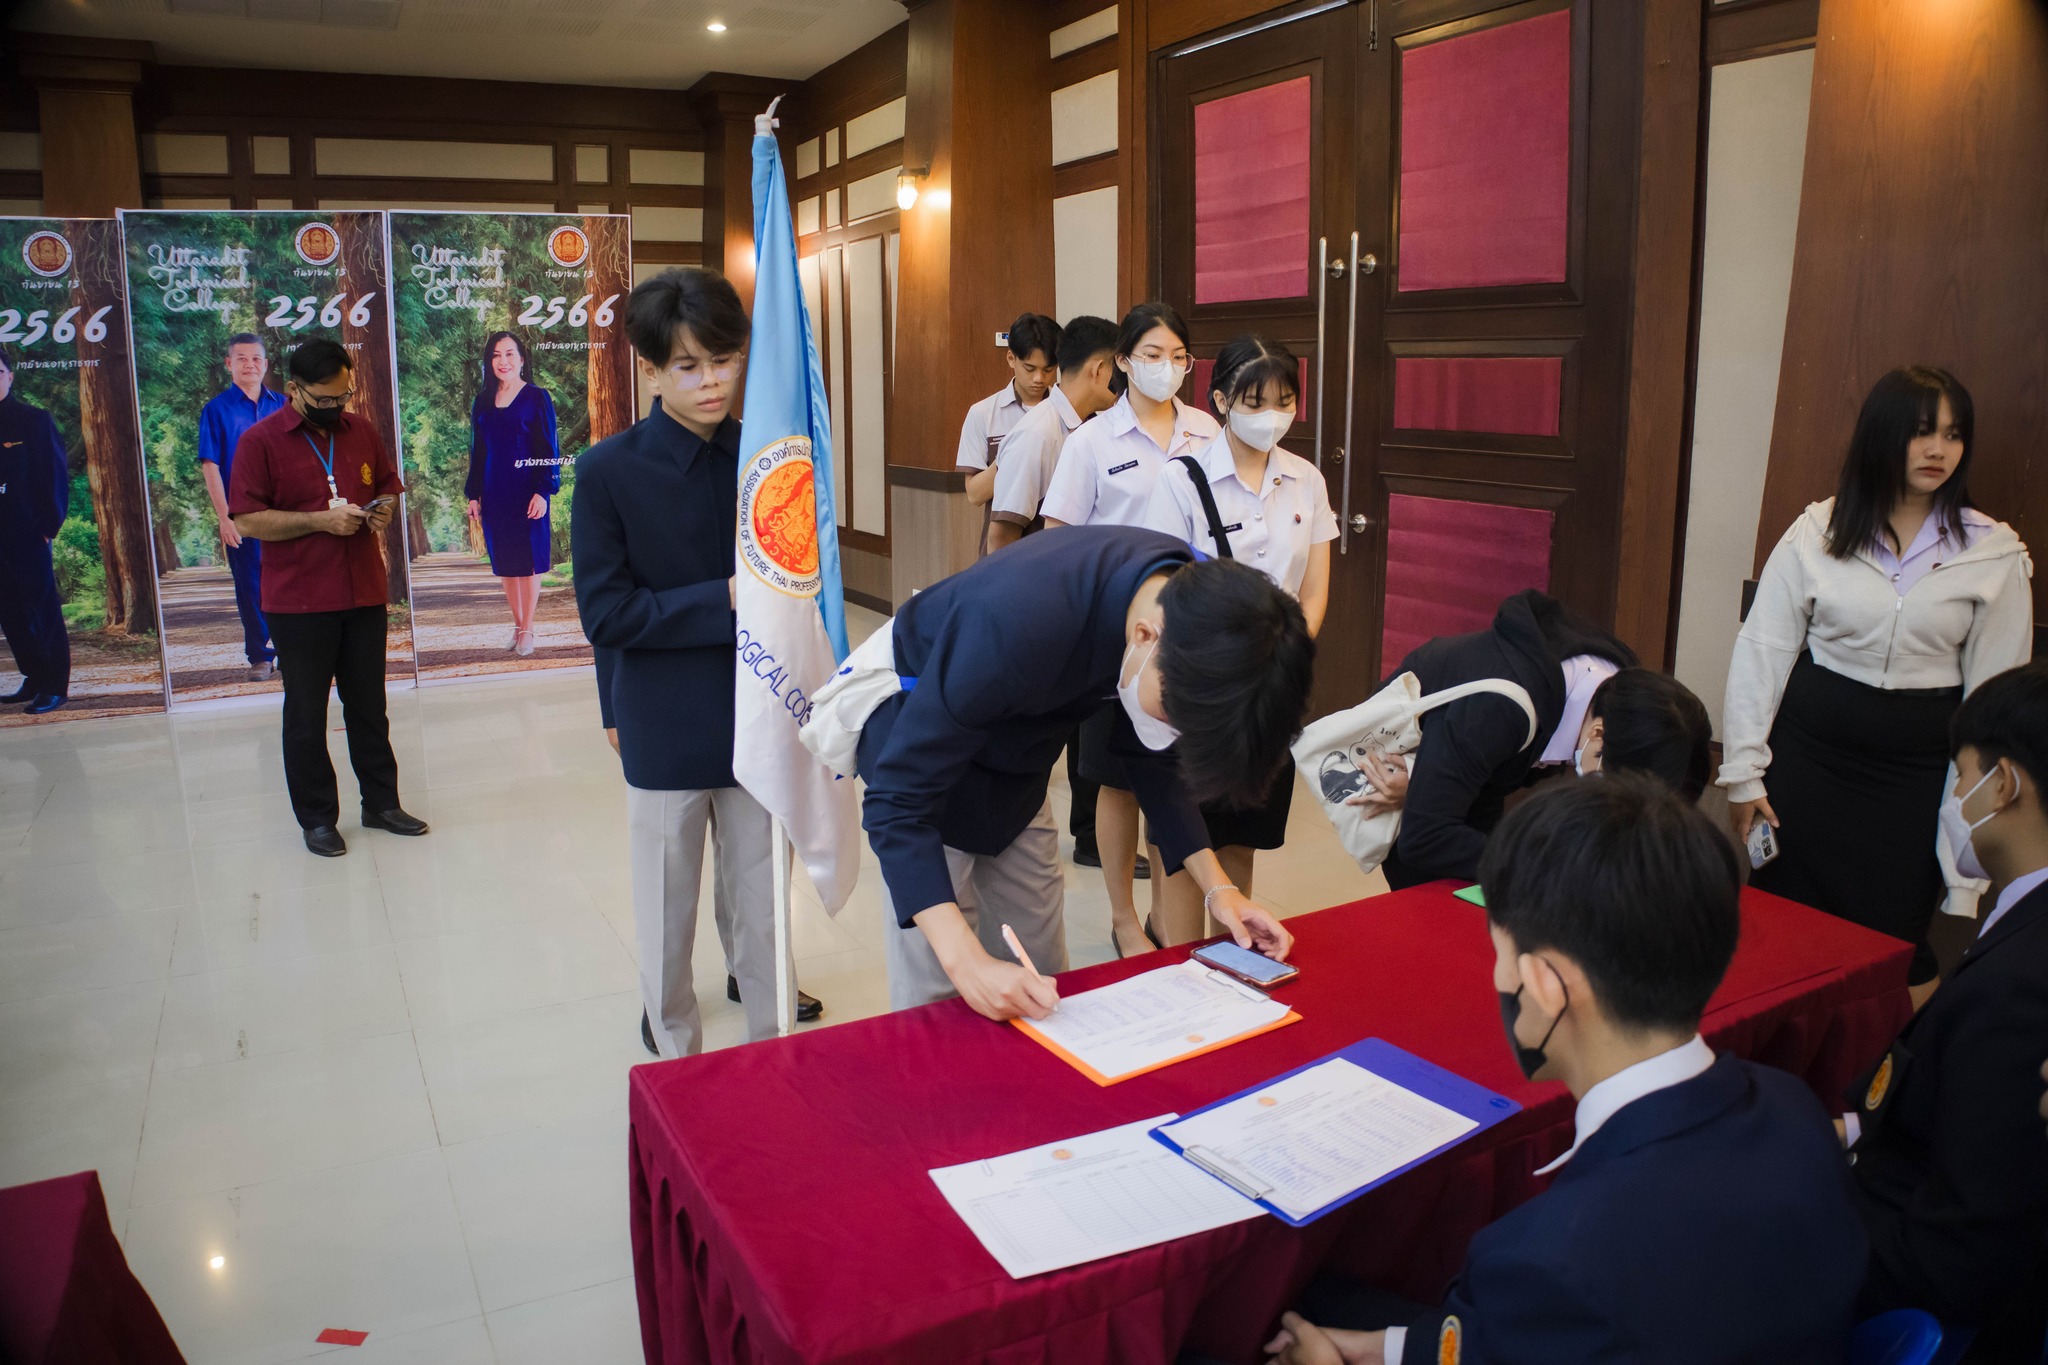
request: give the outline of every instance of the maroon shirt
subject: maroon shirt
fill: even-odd
[[[260,511],[318,512],[327,508],[330,493],[323,461],[332,436],[334,485],[342,497],[361,506],[381,495],[402,493],[405,487],[375,427],[357,414],[345,413],[337,427],[328,433],[307,423],[290,405],[252,425],[239,440],[232,463],[229,511],[233,517]],[[366,528],[344,538],[317,531],[295,539],[264,542],[261,606],[265,612],[294,613],[339,611],[387,603],[386,572],[378,535]]]

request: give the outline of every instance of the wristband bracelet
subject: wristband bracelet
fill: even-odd
[[[1213,901],[1216,895],[1225,890],[1235,891],[1239,889],[1234,884],[1222,883],[1210,889],[1205,893],[1203,905],[1205,914],[1213,914]]]

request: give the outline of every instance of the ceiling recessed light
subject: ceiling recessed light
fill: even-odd
[[[707,31],[714,33],[722,33],[727,31],[727,25],[721,21],[713,20],[706,25]]]
[[[219,1270],[223,1268],[225,1264],[225,1260],[224,1256],[218,1255],[211,1257],[208,1263],[210,1268],[215,1270]]]

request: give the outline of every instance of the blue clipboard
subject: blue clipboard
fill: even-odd
[[[1353,1190],[1303,1218],[1292,1217],[1264,1199],[1253,1198],[1263,1209],[1292,1226],[1304,1227],[1354,1200],[1359,1196],[1465,1142],[1478,1133],[1522,1111],[1520,1104],[1377,1038],[1369,1038],[1173,1120],[1176,1124],[1250,1095],[1335,1058],[1343,1058],[1376,1075],[1476,1121],[1477,1127],[1395,1170]],[[1190,1159],[1177,1142],[1163,1132],[1163,1127],[1151,1129],[1149,1135],[1185,1159]],[[1252,1193],[1195,1160],[1197,1167],[1250,1197]]]

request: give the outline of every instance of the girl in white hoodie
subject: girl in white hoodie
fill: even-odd
[[[1979,682],[2031,658],[2031,562],[2016,532],[1970,507],[1967,489],[1974,410],[1967,390],[1947,371],[1909,366],[1882,377],[1863,405],[1833,499],[1808,506],[1779,542],[1765,566],[1731,660],[1723,720],[1724,763],[1720,775],[1739,839],[1759,817],[1775,828],[1781,855],[1754,874],[1752,884],[1915,944],[1910,983],[1924,987],[1937,976],[1925,931],[1946,889],[1948,912],[1971,916],[1984,885],[1959,873],[1939,834],[1939,809],[1948,788],[1947,732],[1955,707]]]

